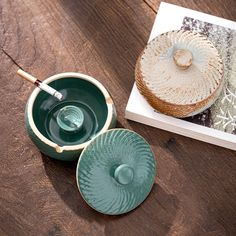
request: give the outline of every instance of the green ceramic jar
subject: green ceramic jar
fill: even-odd
[[[33,91],[27,103],[25,111],[25,122],[27,131],[31,139],[42,153],[58,160],[71,161],[77,159],[82,151],[90,142],[93,138],[111,128],[114,128],[116,124],[116,111],[111,97],[102,84],[90,76],[79,73],[62,73],[50,77],[44,81],[44,82],[63,94],[63,101],[58,101],[53,97],[37,88]]]

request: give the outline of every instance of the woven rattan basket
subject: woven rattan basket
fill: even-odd
[[[135,78],[137,86],[140,92],[146,99],[151,106],[158,111],[165,114],[177,117],[185,117],[192,116],[201,112],[211,106],[215,101],[219,95],[223,86],[223,63],[218,51],[208,39],[200,34],[190,31],[178,30],[180,31],[171,31],[160,35],[152,40],[145,48],[137,60],[135,71]]]

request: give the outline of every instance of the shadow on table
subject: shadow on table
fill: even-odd
[[[161,235],[165,235],[169,231],[179,206],[179,200],[174,196],[165,192],[158,184],[154,184],[152,191],[146,200],[136,209],[126,214],[119,216],[108,216],[97,212],[88,206],[82,198],[77,187],[76,180],[76,168],[77,162],[63,162],[52,159],[42,154],[42,158],[45,166],[45,171],[51,182],[54,188],[64,202],[80,217],[92,223],[94,221],[99,224],[105,226],[105,231],[107,235],[120,235],[126,229],[128,235],[142,234],[143,235],[151,235],[157,232]]]
[[[106,70],[110,71],[117,75],[112,78],[118,78],[122,88],[126,89],[130,91],[133,85],[134,71],[134,66],[138,57],[138,56],[146,44],[151,27],[153,23],[153,18],[150,18],[148,14],[144,10],[143,1],[130,2],[113,0],[105,1],[103,0],[89,1],[66,0],[68,1],[59,1],[69,19],[77,24],[80,32],[81,31],[87,40],[101,57],[103,62],[106,66]]]
[[[193,188],[192,195],[200,196],[198,203],[198,214],[194,216],[193,211],[191,216],[194,221],[201,220],[201,227],[197,228],[199,236],[208,230],[215,233],[215,235],[236,235],[235,219],[236,213],[236,191],[231,191],[235,188],[236,170],[236,152],[198,141],[194,141],[194,148],[188,150],[187,154],[177,142],[168,146],[168,150],[175,154],[175,159],[182,168],[188,180],[187,184]],[[185,144],[191,144],[192,140],[185,140]],[[195,205],[193,201],[191,205]],[[221,221],[218,220],[220,216]]]

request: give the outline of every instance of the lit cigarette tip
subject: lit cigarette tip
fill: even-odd
[[[60,102],[63,98],[63,95],[59,92],[57,92],[54,94],[54,98],[55,96]]]

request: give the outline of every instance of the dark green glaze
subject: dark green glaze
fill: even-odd
[[[25,115],[25,126],[29,136],[33,142],[38,148],[41,152],[48,156],[53,158],[56,159],[64,161],[72,161],[78,159],[79,156],[82,150],[70,151],[68,151],[64,150],[63,153],[59,153],[52,147],[41,141],[38,136],[34,133],[29,123],[28,117],[27,114],[27,106],[26,104]]]
[[[130,211],[142,203],[148,195],[153,185],[156,172],[155,161],[154,156],[148,143],[139,135],[135,132],[123,129],[112,129],[98,136],[85,148],[81,154],[77,167],[76,177],[78,186],[82,196],[89,205],[96,210],[104,214],[115,215],[122,214]]]
[[[64,98],[61,102],[57,100],[43,91],[40,91],[35,100],[33,106],[33,119],[37,128],[42,135],[51,141],[61,146],[72,146],[82,144],[89,141],[99,133],[104,126],[107,119],[108,111],[107,105],[103,93],[93,84],[87,80],[76,78],[62,78],[52,81],[49,85],[62,93]],[[59,153],[52,147],[44,142],[35,134],[30,126],[26,106],[25,122],[27,130],[31,139],[43,153],[51,157],[61,160],[74,160],[78,158],[82,150],[65,150],[61,153]],[[57,115],[64,106],[77,106],[83,113],[83,118],[82,125],[79,129],[72,132],[61,128],[60,127],[57,122]],[[113,105],[113,114],[111,123],[109,124],[109,128],[115,127],[116,123],[116,115],[115,108]]]
[[[43,91],[39,93],[34,103],[33,114],[33,118],[38,129],[45,137],[58,144],[61,146],[68,145],[77,145],[85,142],[89,140],[97,134],[101,130],[104,125],[107,118],[107,107],[105,99],[102,93],[96,86],[89,82],[85,80],[76,79],[72,78],[64,78],[50,83],[48,84],[63,94],[63,101],[58,101],[53,97]],[[68,105],[78,106],[84,113],[84,123],[82,129],[78,132],[66,132],[60,128],[56,121],[56,117],[60,110],[61,109]]]

